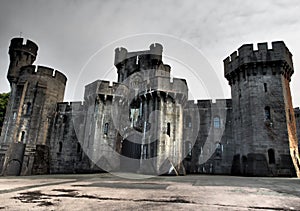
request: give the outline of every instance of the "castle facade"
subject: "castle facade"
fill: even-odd
[[[224,60],[224,75],[231,87],[232,99],[208,100],[200,100],[196,102],[188,100],[188,86],[185,79],[170,77],[171,67],[163,62],[163,47],[157,43],[151,44],[149,50],[129,52],[124,48],[116,48],[115,53],[115,66],[118,73],[118,81],[111,83],[100,79],[85,86],[84,102],[62,102],[67,79],[65,75],[48,67],[33,65],[37,55],[38,46],[28,39],[25,44],[23,38],[13,38],[9,48],[10,63],[7,76],[11,87],[11,92],[0,140],[0,172],[4,175],[23,175],[65,173],[107,172],[131,172],[154,175],[170,174],[183,175],[187,173],[223,174],[257,176],[300,176],[300,163],[298,145],[300,126],[299,108],[293,108],[289,83],[294,72],[291,54],[283,42],[273,42],[270,50],[265,42],[258,44],[258,50],[253,50],[253,44],[244,45]]]

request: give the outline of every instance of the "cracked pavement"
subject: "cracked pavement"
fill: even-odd
[[[295,178],[275,178],[253,177],[211,176],[207,175],[169,176],[154,177],[146,179],[124,179],[127,178],[136,178],[136,175],[124,174],[122,178],[106,173],[101,174],[63,175],[48,175],[17,177],[0,177],[0,210],[300,210],[300,180]]]

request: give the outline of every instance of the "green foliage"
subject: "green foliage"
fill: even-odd
[[[1,135],[1,130],[3,125],[6,109],[7,104],[9,99],[9,93],[4,93],[0,94],[0,133]]]

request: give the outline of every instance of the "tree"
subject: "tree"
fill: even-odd
[[[0,136],[1,134],[2,128],[5,116],[7,104],[8,104],[9,97],[9,93],[4,93],[0,94]]]

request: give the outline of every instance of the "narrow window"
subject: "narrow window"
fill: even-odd
[[[192,143],[190,142],[188,142],[188,156],[192,156]]]
[[[216,156],[221,157],[222,153],[222,144],[221,143],[217,143],[216,146]]]
[[[22,131],[21,134],[20,142],[23,142],[24,144],[25,136],[25,131]]]
[[[170,124],[168,121],[167,126],[167,135],[170,136],[170,130],[171,132]]]
[[[77,143],[77,153],[80,153],[81,151],[81,147],[80,143]]]
[[[189,115],[185,117],[187,118],[184,120],[186,120],[185,124],[187,128],[191,128],[192,126],[191,117]]]
[[[273,149],[269,149],[268,152],[269,164],[275,164],[275,153]]]
[[[109,124],[110,123],[105,123],[104,128],[104,134],[107,135],[108,134]]]
[[[267,92],[268,90],[267,83],[264,83],[264,91]]]
[[[142,102],[140,102],[139,113],[140,119],[143,115],[143,106]]]
[[[27,104],[26,115],[30,115],[31,113],[31,104],[29,101]]]
[[[213,122],[214,128],[220,128],[221,126],[220,122],[220,118],[218,117],[214,117]]]
[[[271,120],[271,117],[270,108],[271,107],[267,106],[265,108],[265,120]]]
[[[62,142],[59,142],[59,153],[63,152],[62,151]]]

